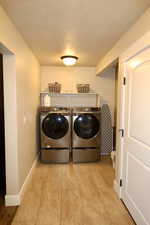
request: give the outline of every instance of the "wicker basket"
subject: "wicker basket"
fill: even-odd
[[[90,85],[88,84],[77,84],[77,89],[78,93],[89,93],[90,89]]]
[[[54,82],[56,83],[49,83],[48,85],[50,94],[51,93],[60,93],[61,91],[61,84]]]

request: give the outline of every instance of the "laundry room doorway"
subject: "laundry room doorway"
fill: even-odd
[[[5,136],[4,119],[4,96],[3,79],[3,56],[0,52],[0,199],[2,196],[3,198],[6,193],[6,181],[5,164]]]

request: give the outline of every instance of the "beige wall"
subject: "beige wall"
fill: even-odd
[[[30,169],[35,158],[37,149],[36,142],[36,119],[37,107],[39,104],[40,76],[40,69],[39,64],[37,60],[33,54],[20,34],[10,20],[2,8],[0,6],[0,51],[5,54],[4,59],[4,84],[5,98],[6,142],[6,161],[7,183],[7,195],[16,195],[20,190]]]
[[[47,91],[48,89],[48,83],[56,81],[62,84],[62,92],[68,92],[72,93],[76,92],[76,84],[79,83],[90,83],[92,91],[96,90],[95,89],[95,68],[93,67],[56,67],[44,66],[42,67],[41,68],[41,91]]]
[[[69,92],[73,93],[76,92],[76,84],[81,83],[89,83],[91,87],[91,91],[94,92],[98,93],[101,97],[101,103],[108,103],[110,106],[112,114],[112,118],[113,117],[114,111],[114,107],[115,101],[114,103],[115,85],[115,71],[113,70],[109,71],[105,76],[98,77],[98,75],[96,78],[96,74],[95,67],[54,67],[44,66],[42,67],[41,68],[41,91],[47,91],[48,85],[48,83],[56,81],[62,84],[62,92]]]
[[[120,39],[114,46],[99,62],[96,69],[96,74],[98,74],[100,73],[115,60],[128,48],[137,40],[150,30],[150,8],[147,9],[147,10],[138,20]]]

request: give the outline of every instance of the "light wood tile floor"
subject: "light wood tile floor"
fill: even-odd
[[[110,159],[107,157],[103,157],[101,162],[98,163],[82,164],[50,165],[38,164],[34,172],[31,183],[24,197],[22,204],[18,209],[12,225],[135,225],[122,203],[118,198],[113,190],[113,186],[114,172],[111,165]]]

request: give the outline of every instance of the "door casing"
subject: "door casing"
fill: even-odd
[[[4,118],[4,95],[3,78],[3,56],[0,52],[0,93],[1,91],[0,96],[0,115],[1,113],[0,117],[1,133],[0,131],[1,136],[0,145],[0,171],[1,175],[0,184],[0,194],[2,194],[4,196],[6,193],[6,180],[5,163],[5,134],[4,123],[5,125]]]

